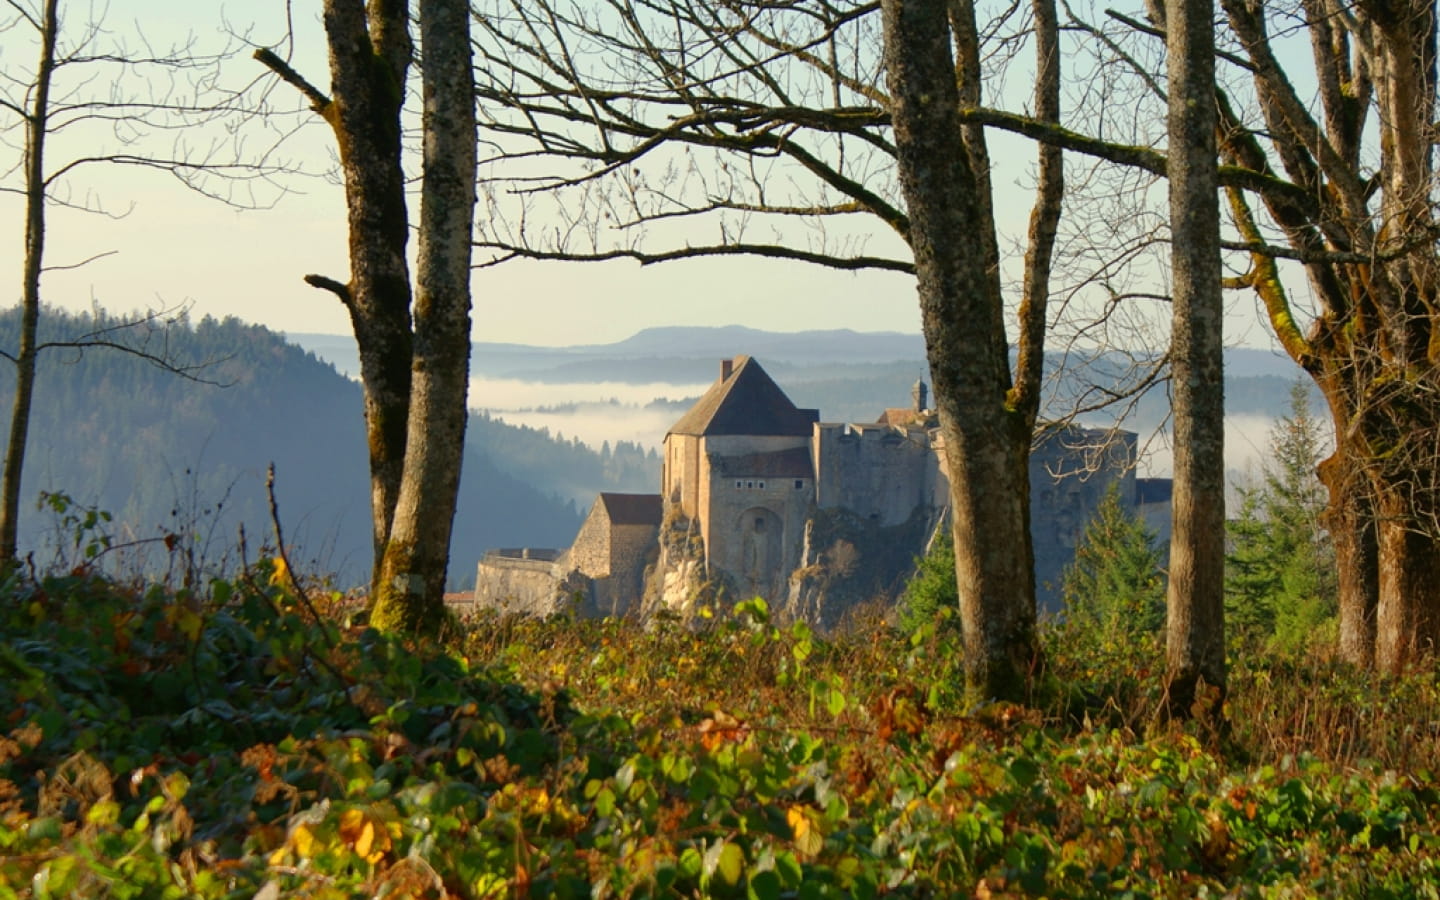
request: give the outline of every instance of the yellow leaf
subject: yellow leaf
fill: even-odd
[[[350,843],[355,842],[366,819],[364,812],[356,807],[344,811],[341,816],[338,830],[342,839]]]
[[[371,853],[375,837],[375,829],[373,823],[367,821],[363,826],[354,844],[355,853],[370,862],[376,862],[383,853],[375,853],[373,859]]]
[[[802,855],[809,856],[817,855],[823,847],[823,836],[815,827],[812,810],[800,805],[792,805],[787,810],[786,817],[796,848]]]
[[[182,607],[177,614],[176,624],[178,628],[185,637],[192,641],[197,641],[203,628],[203,619],[192,610]]]
[[[792,831],[792,835],[798,840],[804,836],[810,829],[810,824],[801,807],[792,806],[787,810],[786,819]]]
[[[379,862],[392,845],[389,832],[371,816],[359,809],[349,809],[342,814],[339,826],[339,833],[342,839],[353,848],[356,854],[371,864]]]
[[[291,842],[296,852],[302,859],[309,858],[315,854],[318,842],[309,825],[302,824],[296,826],[291,836]]]

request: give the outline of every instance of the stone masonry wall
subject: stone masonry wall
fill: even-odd
[[[596,502],[582,524],[568,553],[570,565],[591,578],[602,578],[612,574],[611,548],[613,527],[600,504]]]
[[[863,425],[817,425],[814,441],[818,485],[817,504],[822,509],[844,508],[884,528],[907,522],[915,510],[945,503],[949,497],[937,495],[939,466],[927,433],[919,430],[908,432],[887,426]]]
[[[555,562],[502,556],[492,553],[485,556],[478,565],[475,594],[476,608],[492,608],[504,612],[520,613],[544,617],[558,611],[571,599],[561,593],[560,584],[563,572],[568,569],[563,560]]]

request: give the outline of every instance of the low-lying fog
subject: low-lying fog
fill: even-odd
[[[628,441],[647,449],[659,448],[668,429],[685,409],[708,388],[709,384],[680,384],[662,383],[632,384],[616,382],[558,383],[529,382],[513,379],[477,378],[470,380],[469,406],[510,424],[549,429],[551,433],[578,439],[598,450],[604,442]]]
[[[512,379],[476,378],[470,382],[470,406],[512,424],[549,429],[551,433],[577,439],[597,449],[605,442],[627,441],[658,450],[666,432],[692,400],[708,389],[708,384],[547,383],[529,382]],[[1258,478],[1261,464],[1269,455],[1270,433],[1277,423],[1271,418],[1248,413],[1226,417],[1226,453],[1228,480],[1234,482]],[[1148,477],[1169,477],[1173,470],[1168,432],[1156,436],[1152,429],[1129,426],[1140,433],[1142,452],[1140,475]]]

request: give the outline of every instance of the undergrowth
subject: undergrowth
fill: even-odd
[[[1433,673],[1385,683],[1305,660],[1235,659],[1226,744],[1212,745],[1203,729],[1151,728],[1158,683],[1155,648],[1053,646],[1039,707],[960,708],[954,629],[923,629],[908,639],[875,621],[829,639],[771,621],[764,603],[752,600],[698,628],[669,622],[480,619],[455,630],[445,644],[414,645],[314,616],[263,569],[197,593],[123,587],[86,575],[11,581],[0,594],[0,897],[695,897],[1038,896],[1435,897],[1440,876],[1436,742],[1440,700]]]

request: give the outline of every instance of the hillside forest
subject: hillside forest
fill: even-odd
[[[42,565],[69,540],[34,503],[41,492],[65,494],[79,506],[110,513],[116,543],[135,544],[144,571],[161,564],[165,554],[146,554],[170,534],[181,535],[206,564],[232,563],[242,525],[253,552],[275,542],[265,483],[268,465],[276,467],[275,491],[285,535],[309,570],[347,589],[363,582],[371,561],[366,543],[365,474],[362,409],[357,386],[320,360],[265,328],[233,319],[153,323],[121,337],[154,347],[163,344],[170,357],[198,367],[193,381],[121,352],[57,350],[42,356],[37,388],[31,467],[26,474],[22,534]],[[487,548],[503,546],[564,546],[573,536],[585,507],[574,500],[587,491],[645,489],[658,465],[653,453],[627,446],[613,448],[608,461],[578,441],[560,441],[478,415],[472,418],[463,492],[453,549],[456,560],[476,560]],[[74,315],[56,310],[45,316],[45,336],[85,334],[117,319],[106,314]],[[13,347],[16,314],[0,315],[0,342]],[[13,370],[0,369],[0,392],[13,385]],[[474,574],[470,565],[456,567],[457,584]]]

